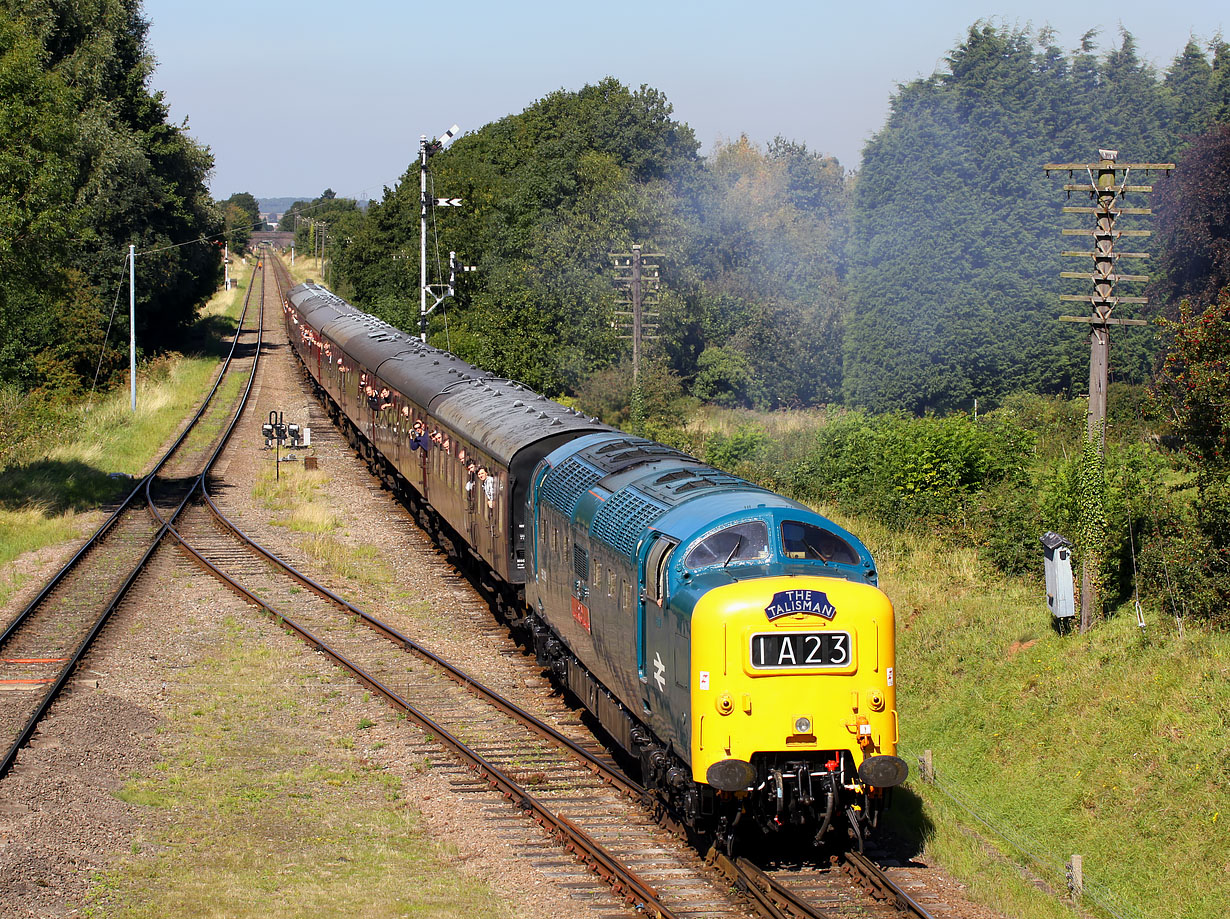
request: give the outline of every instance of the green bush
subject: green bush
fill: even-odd
[[[962,413],[945,416],[872,415],[856,411],[839,413],[811,426],[771,436],[763,428],[777,426],[769,415],[760,423],[745,423],[733,433],[703,433],[684,427],[661,438],[702,455],[705,461],[801,501],[833,506],[847,513],[868,515],[897,528],[943,535],[957,542],[976,546],[984,560],[1010,575],[1030,575],[1041,570],[1040,534],[1052,529],[1078,543],[1085,409],[1083,401],[1022,394],[1011,396],[1000,409],[975,419]],[[1201,519],[1230,519],[1211,500],[1193,507],[1182,489],[1185,479],[1157,447],[1140,417],[1141,388],[1117,386],[1112,389],[1110,415],[1121,419],[1121,426],[1112,428],[1104,465],[1103,512],[1105,521],[1100,578],[1106,603],[1113,607],[1131,599],[1137,584],[1150,595],[1185,602],[1192,613],[1230,606],[1230,557],[1213,550],[1193,554],[1189,545]],[[1184,565],[1181,578],[1172,569],[1168,588],[1156,553],[1163,550]],[[1180,534],[1159,542],[1158,532]]]
[[[1030,439],[1016,427],[985,419],[977,421],[964,414],[915,418],[899,414],[870,416],[855,411],[818,430],[812,450],[795,465],[791,480],[793,493],[811,500],[833,502],[854,512],[870,513],[900,527],[915,523],[967,525],[978,506],[981,492],[1002,482],[1023,480],[1031,447]]]

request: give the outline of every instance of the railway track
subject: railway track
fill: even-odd
[[[780,919],[784,917],[843,919],[875,919],[906,915],[918,919],[933,919],[933,913],[891,878],[885,869],[861,853],[851,852],[831,856],[828,865],[807,860],[789,864],[759,865],[744,857],[730,858],[712,851],[708,858],[732,883],[754,900],[762,914]]]
[[[324,654],[421,725],[426,734],[418,746],[435,757],[442,746],[469,771],[454,778],[454,788],[465,794],[495,791],[500,797],[485,808],[496,833],[523,832],[530,819],[545,830],[541,845],[521,844],[522,853],[545,867],[559,888],[580,896],[593,887],[592,874],[602,879],[625,905],[640,913],[661,916],[875,916],[873,901],[852,891],[844,872],[825,866],[761,869],[744,860],[699,855],[637,784],[624,775],[594,739],[555,718],[537,717],[483,684],[485,677],[465,673],[402,631],[333,593],[256,543],[233,522],[243,509],[227,506],[236,496],[214,495],[207,486],[206,472],[221,453],[241,414],[236,412],[230,424],[187,459],[144,481],[144,521],[149,555],[165,535],[178,542],[186,556]],[[67,656],[74,645],[79,649],[62,670],[65,681],[89,646],[72,637],[86,626],[70,627],[53,653]],[[263,260],[274,277],[262,279],[262,297],[286,284],[284,270],[274,259]],[[250,331],[243,323],[235,344],[246,343],[256,358]],[[282,343],[282,323],[269,322],[275,347]],[[249,387],[261,385],[254,365],[249,367]],[[124,561],[111,561],[103,567],[138,570]],[[34,660],[33,645],[23,637],[22,653]],[[21,626],[19,634],[39,635],[31,626]],[[519,665],[528,672],[536,667],[523,657]],[[111,556],[112,550],[95,548],[97,557]],[[95,620],[99,631],[109,612]],[[248,411],[247,423],[260,420]],[[99,533],[115,527],[110,520]]]
[[[649,796],[593,744],[579,743],[397,630],[355,606],[260,546],[228,517],[207,489],[205,503],[188,507],[168,532],[196,563],[336,663],[413,720],[526,817],[534,821],[610,885],[629,906],[654,916],[739,916],[747,913],[722,878],[707,868],[701,858],[658,823]]]
[[[0,708],[0,744],[6,744],[0,764],[0,779],[12,769],[21,751],[155,553],[166,532],[166,523],[180,512],[238,416],[236,406],[243,400],[222,396],[226,379],[253,380],[261,343],[263,298],[253,305],[253,276],[231,348],[201,406],[149,474],[139,481],[112,514],[18,615],[0,633]]]
[[[268,613],[277,623],[326,655],[412,720],[511,804],[511,812],[529,817],[611,887],[618,897],[638,911],[664,917],[762,914],[768,916],[837,916],[817,910],[805,893],[792,893],[788,882],[741,859],[734,862],[714,855],[704,861],[650,796],[593,743],[578,742],[428,649],[409,635],[344,599],[260,544],[227,516],[217,499],[204,489],[204,503],[188,508],[171,533],[191,559],[239,595]],[[846,903],[866,903],[847,880],[843,897]],[[830,890],[846,874],[825,870]],[[879,890],[892,889],[892,881],[880,878]]]

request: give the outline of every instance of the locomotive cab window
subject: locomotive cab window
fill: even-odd
[[[833,533],[811,524],[793,521],[785,521],[782,525],[782,539],[786,557],[790,559],[816,560],[857,566],[859,560],[857,553],[847,542]]]
[[[751,562],[767,560],[770,556],[768,527],[764,521],[754,520],[733,524],[708,535],[692,547],[684,562],[686,567],[695,569],[713,566],[724,566],[736,562]]]

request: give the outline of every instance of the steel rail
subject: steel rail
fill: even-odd
[[[254,351],[253,366],[232,417],[210,455],[204,463],[201,472],[197,475],[193,484],[175,511],[166,519],[162,518],[155,506],[147,485],[146,493],[151,513],[165,525],[164,529],[169,529],[199,488],[204,494],[204,484],[222,450],[226,447],[234,433],[239,419],[246,408],[256,377],[256,371],[263,345],[266,288],[264,272],[268,270],[263,256],[261,260],[262,274],[261,298],[258,307],[257,338]],[[274,283],[280,295],[280,285],[275,272]],[[250,284],[248,294],[250,298],[252,288]],[[248,305],[245,301],[245,314]]]
[[[277,556],[240,529],[219,509],[208,491],[203,491],[205,499],[213,515],[237,539],[310,590],[361,621],[368,627],[441,669],[451,679],[477,696],[531,729],[545,739],[564,747],[609,784],[643,803],[652,804],[657,801],[646,789],[621,771],[608,765],[571,739],[520,706],[491,689],[478,680],[397,629],[351,603]]]
[[[788,915],[811,919],[826,919],[826,914],[811,907],[794,894],[790,889],[766,873],[753,863],[742,857],[731,858],[712,849],[705,859],[713,864],[741,891],[754,900],[761,912],[772,919],[787,919]]]
[[[76,668],[112,614],[117,608],[160,544],[165,527],[163,527],[121,585],[113,594],[105,608],[88,634],[61,670],[58,677],[33,715],[27,722],[0,762],[0,779],[7,775],[15,763],[19,753],[28,741],[51,706],[74,673]]]
[[[167,531],[169,524],[163,523],[145,551],[121,584],[112,595],[92,627],[63,667],[41,702],[0,761],[0,779],[7,775],[15,764],[18,756],[91,647],[93,643],[149,562]],[[230,366],[241,335],[249,307],[251,292],[250,286],[230,349],[209,392],[187,425],[151,471],[91,538],[36,596],[0,637],[0,647],[34,611],[84,556],[87,549],[95,547],[123,511],[130,508],[136,496],[144,489],[148,495],[149,484],[179,448],[207,410]]]
[[[448,746],[496,790],[565,843],[566,847],[604,878],[621,897],[642,912],[665,919],[674,919],[675,914],[660,901],[656,889],[628,868],[586,832],[563,815],[556,814],[528,792],[508,774],[358,664],[211,563],[169,521],[165,530],[196,562],[241,597],[271,615],[278,624],[324,654]],[[561,743],[609,782],[620,784],[627,791],[645,796],[645,791],[622,774],[609,768],[574,742],[508,700],[502,698],[394,628],[384,624],[296,570],[244,535],[222,514],[204,488],[205,472],[197,479],[212,511],[229,529],[294,578],[361,619],[371,627],[442,667],[450,676],[553,741]]]
[[[604,878],[621,897],[641,912],[664,919],[675,919],[676,914],[660,901],[656,889],[624,865],[603,846],[569,819],[552,811],[505,772],[373,674],[246,587],[209,561],[170,526],[171,534],[196,563],[215,576],[239,596],[270,615],[280,625],[348,671],[363,685],[382,697],[455,753],[492,787],[555,836],[564,841],[566,847]]]
[[[95,532],[43,587],[39,592],[7,627],[0,634],[0,648],[4,645],[11,636],[74,568],[90,550],[96,546],[119,518],[131,505],[144,487],[147,476],[139,481],[116,509]]]
[[[193,548],[172,526],[168,532],[195,561],[234,591],[273,617],[278,623],[355,675],[360,681],[442,740],[494,787],[541,823],[555,826],[554,835],[576,840],[567,847],[577,853],[621,894],[633,890],[643,897],[639,909],[646,909],[653,898],[659,916],[671,915],[652,895],[653,888],[641,881],[642,888],[626,883],[614,858],[563,816],[551,814],[518,783],[443,727],[352,661],[217,568]],[[619,770],[614,770],[561,733],[393,627],[364,611],[268,550],[229,519],[217,505],[201,477],[201,493],[215,519],[237,539],[293,579],[395,643],[441,668],[451,679],[552,742],[563,745],[603,779],[633,797],[657,807],[657,799]],[[788,919],[789,915],[809,919],[826,919],[826,914],[808,905],[785,885],[745,858],[731,859],[713,850],[706,860],[727,876],[761,914],[771,919]],[[930,914],[906,894],[864,856],[858,855],[859,878],[863,886],[872,885],[882,899],[892,898],[899,909],[909,909],[920,919],[931,919]]]
[[[147,486],[148,482],[158,473],[180,446],[203,415],[226,373],[235,352],[247,313],[251,292],[249,288],[230,349],[215,378],[213,385],[200,406],[176,439],[160,458],[152,469],[138,481],[122,502],[77,552],[55,574],[0,635],[0,648],[18,628],[75,567],[88,552],[97,545],[126,509],[130,507]]]
[[[546,739],[565,748],[605,781],[629,796],[648,804],[656,801],[648,791],[621,771],[610,767],[574,741],[520,706],[491,689],[478,680],[397,629],[358,607],[279,557],[245,532],[225,515],[212,498],[203,473],[199,480],[201,493],[214,517],[237,539],[302,585],[362,622],[368,627],[443,670],[449,678]]]
[[[803,919],[826,919],[827,914],[811,906],[793,893],[789,887],[744,857],[731,858],[712,850],[706,859],[717,867],[742,891],[752,897],[768,916],[778,919],[794,916]],[[918,919],[934,919],[929,911],[906,893],[881,868],[861,853],[847,851],[842,862],[836,855],[831,858],[834,867],[839,867],[874,899],[889,902],[893,907]]]
[[[869,887],[878,898],[891,900],[897,909],[911,914],[919,919],[932,919],[931,914],[887,876],[885,871],[861,853],[847,852],[844,857],[843,869],[856,878],[864,887]]]

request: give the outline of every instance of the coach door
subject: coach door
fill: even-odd
[[[464,490],[465,535],[470,545],[477,548],[479,544],[477,538],[478,531],[477,520],[478,501],[482,500],[480,493],[481,487],[477,480],[475,472],[469,471],[468,467],[463,467],[461,474],[467,478],[463,486]]]
[[[429,458],[429,453],[436,449],[434,444],[427,448],[422,448],[412,451],[415,456],[419,471],[419,475],[418,490],[422,498],[425,503],[430,503],[428,492]]]

